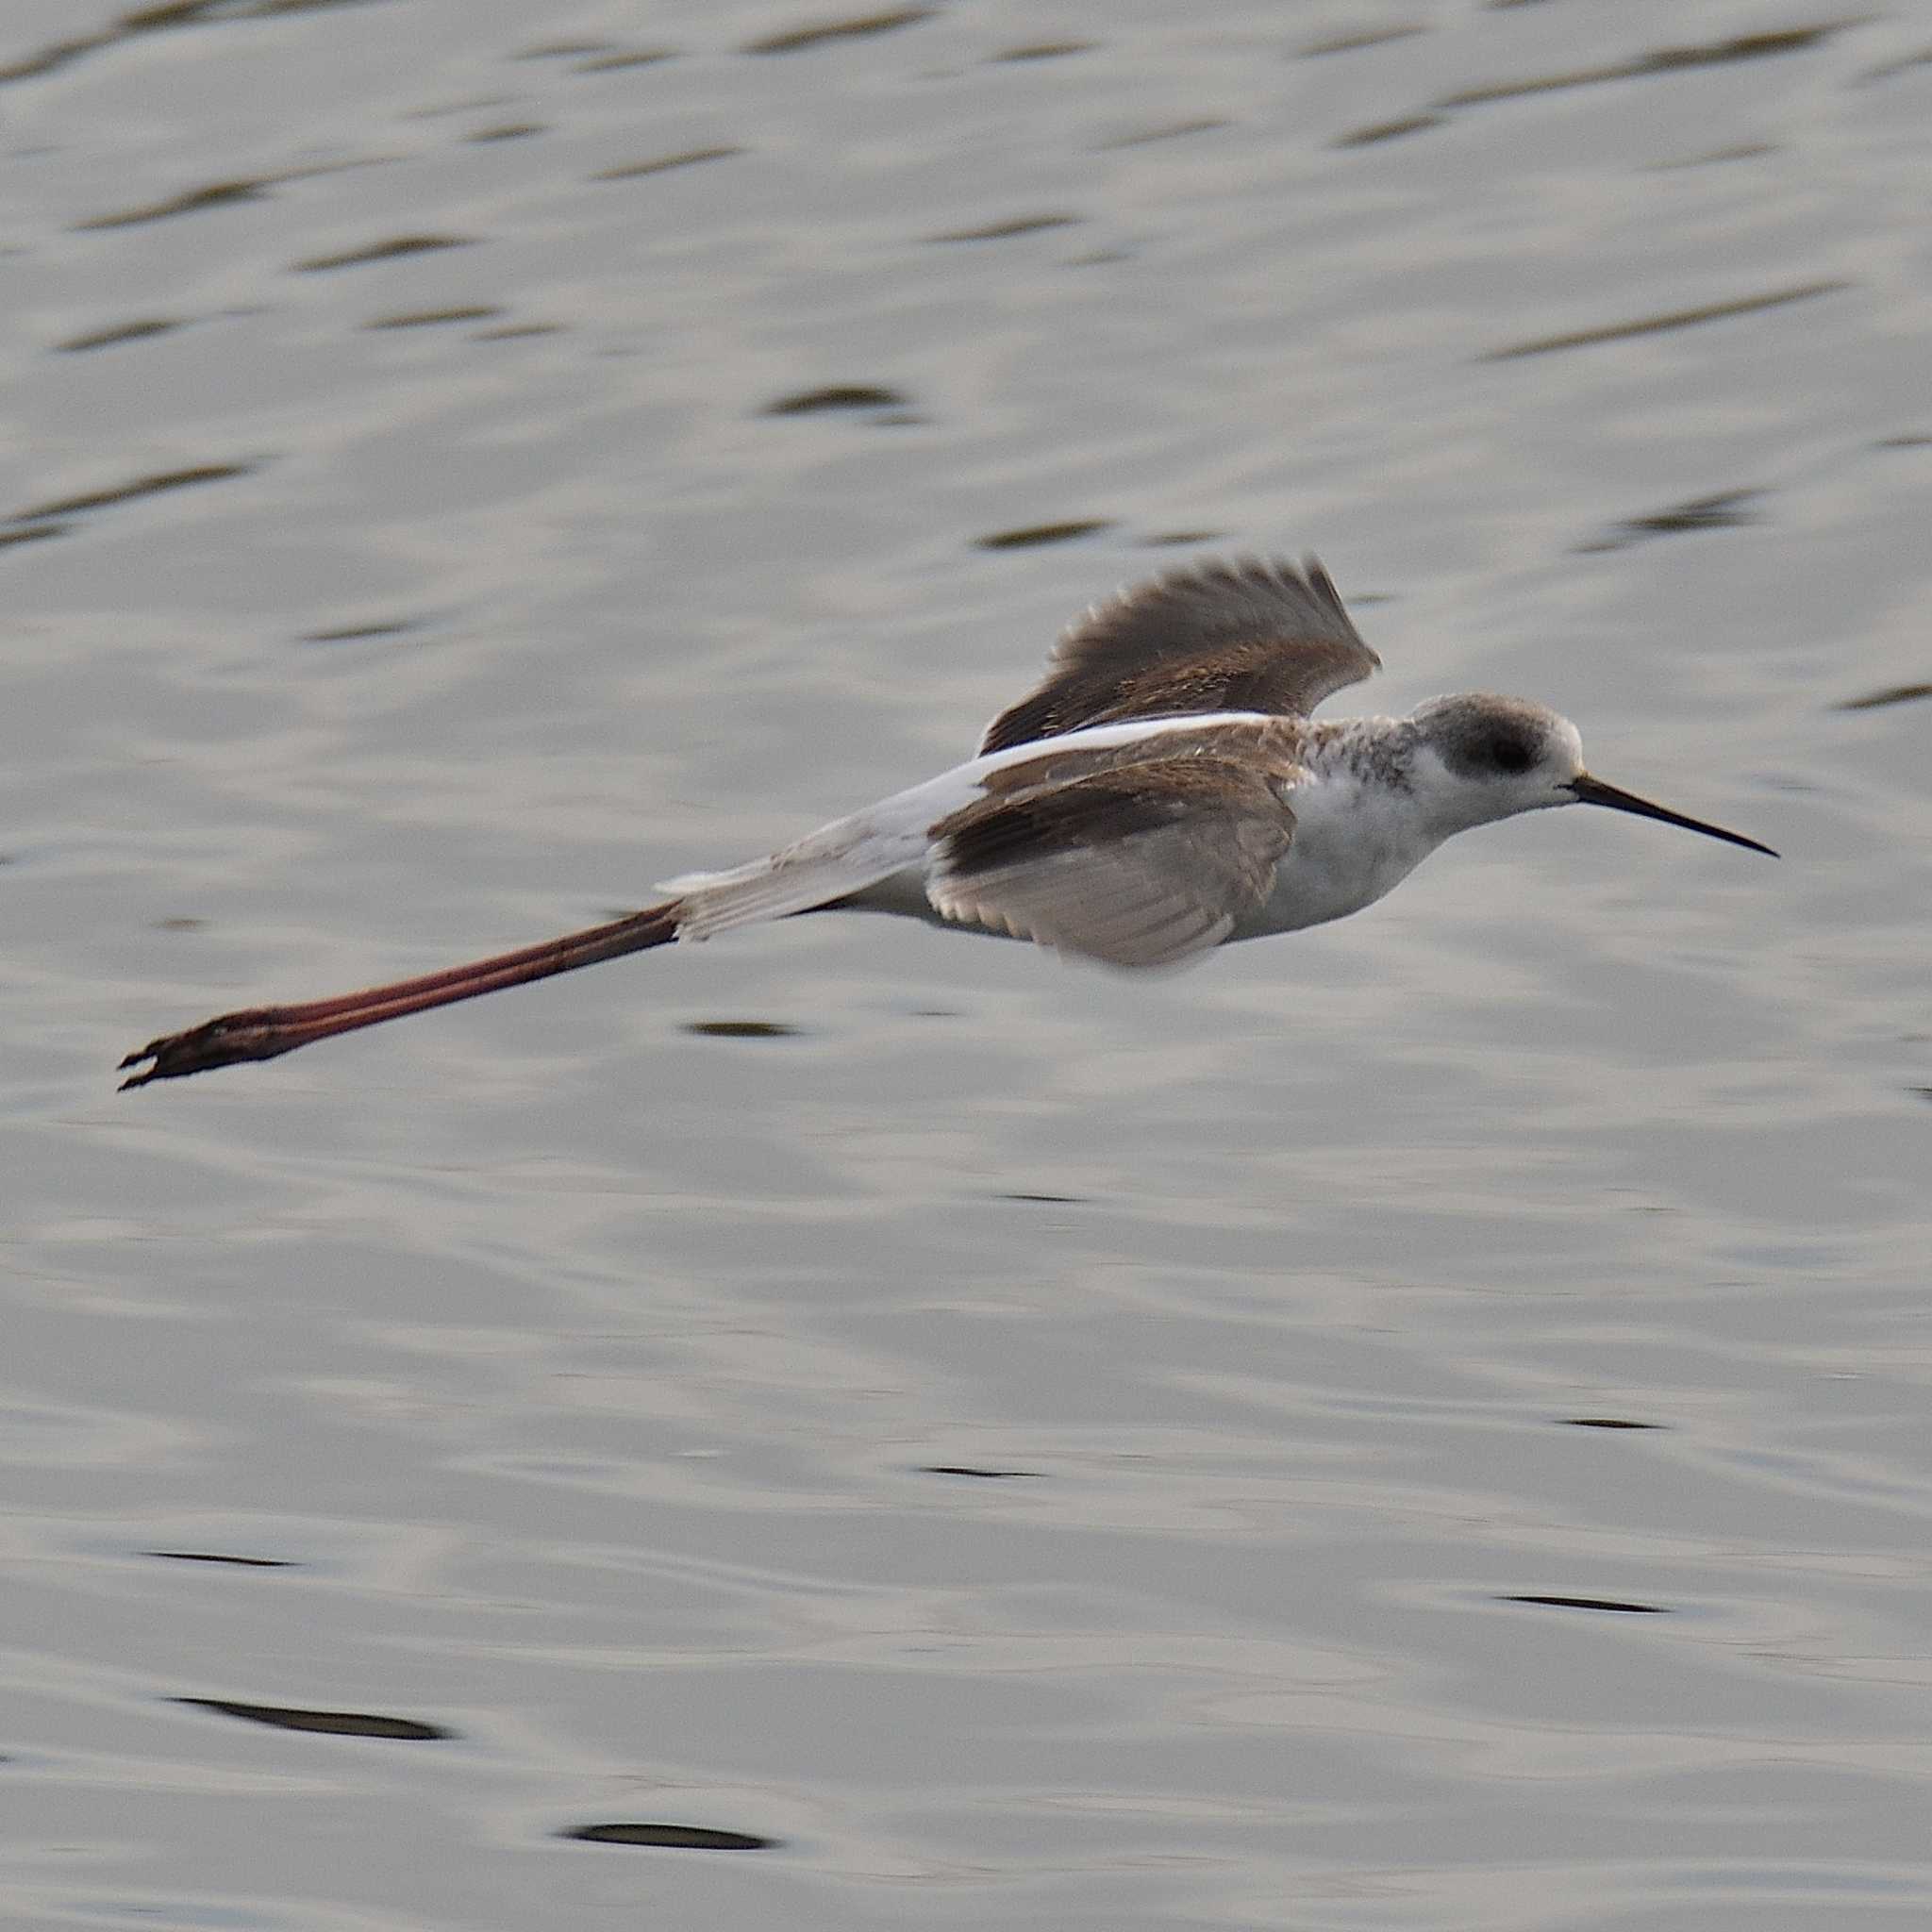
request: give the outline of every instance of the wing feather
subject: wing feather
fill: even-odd
[[[1049,757],[998,773],[986,796],[937,824],[927,895],[942,917],[998,929],[1125,968],[1173,964],[1223,941],[1241,916],[1264,903],[1294,828],[1286,791],[1300,773],[1270,732],[1224,727],[1199,737],[1220,747],[1177,751],[1154,740],[1131,758],[1114,751],[1083,771],[1078,760]]]
[[[1301,566],[1252,558],[1181,569],[1093,608],[1058,641],[1041,684],[991,724],[979,750],[984,755],[1108,722],[1235,710],[1306,717],[1327,696],[1378,670],[1381,660],[1358,635],[1324,569],[1311,557]]]

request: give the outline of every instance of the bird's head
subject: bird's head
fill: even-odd
[[[1421,756],[1415,776],[1429,804],[1451,832],[1536,809],[1584,803],[1651,818],[1774,857],[1778,855],[1758,841],[1658,806],[1596,778],[1584,768],[1579,732],[1568,719],[1534,702],[1485,693],[1468,693],[1432,699],[1410,714]]]

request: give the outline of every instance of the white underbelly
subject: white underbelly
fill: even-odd
[[[1438,841],[1420,832],[1413,815],[1352,784],[1329,782],[1300,790],[1292,799],[1297,823],[1292,842],[1277,865],[1267,899],[1252,912],[1238,919],[1228,941],[1289,932],[1347,917],[1386,895],[1413,871]],[[985,931],[989,928],[948,921],[933,908],[926,894],[926,864],[918,862],[829,903],[823,910],[863,910],[911,918],[954,930]]]
[[[1319,849],[1297,853],[1293,847],[1278,865],[1268,899],[1251,914],[1239,920],[1225,943],[1295,930],[1349,916],[1385,895],[1413,870],[1422,855],[1374,854],[1368,864],[1335,865]],[[1004,930],[950,921],[936,910],[927,896],[924,867],[908,868],[821,909],[866,911],[915,919],[931,925],[1001,938],[1012,937]]]
[[[1346,917],[1379,900],[1408,875],[1434,846],[1416,837],[1410,824],[1376,824],[1372,817],[1342,798],[1334,811],[1309,808],[1315,801],[1297,800],[1296,837],[1278,864],[1267,901],[1252,915],[1239,922],[1231,939],[1245,939],[1295,930]]]

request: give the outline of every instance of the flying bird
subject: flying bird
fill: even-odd
[[[1530,810],[1586,803],[1660,821],[1775,858],[1769,846],[1615,789],[1586,771],[1576,726],[1533,701],[1478,692],[1435,698],[1403,718],[1314,719],[1320,703],[1381,668],[1322,567],[1311,558],[1302,565],[1249,559],[1185,567],[1092,608],[1061,637],[1040,685],[991,723],[975,757],[744,865],[665,881],[661,901],[607,924],[434,974],[305,1004],[242,1009],[158,1039],[122,1061],[129,1088],[286,1053],[324,1039],[675,941],[698,941],[740,926],[822,909],[896,913],[967,931],[1012,936],[1122,969],[1168,967],[1224,944],[1341,919],[1380,899],[1453,834]]]

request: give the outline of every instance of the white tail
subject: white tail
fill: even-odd
[[[697,941],[734,928],[807,911],[839,901],[924,860],[928,845],[925,812],[894,826],[881,824],[887,812],[877,808],[831,824],[772,855],[728,871],[689,874],[662,883],[658,889],[676,895],[678,940]]]

